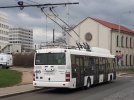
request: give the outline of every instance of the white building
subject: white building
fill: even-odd
[[[0,52],[8,45],[9,41],[8,42],[9,37],[8,33],[9,31],[9,27],[8,18],[6,16],[0,15]]]
[[[68,45],[72,46],[76,46],[76,42],[81,42],[79,43],[83,44],[83,42],[87,42],[91,47],[96,47],[105,48],[111,51],[112,54],[116,55],[116,56],[118,59],[118,65],[120,65],[126,67],[134,67],[134,31],[126,27],[119,25],[115,24],[105,21],[96,18],[92,18],[88,17],[82,21],[77,25],[75,26],[73,30],[74,30],[78,33],[79,37],[72,31],[70,31],[70,35],[71,34],[73,38],[69,37],[71,36],[66,36],[68,37],[67,41]]]
[[[9,41],[11,45],[16,45],[12,47],[13,51],[16,50],[16,52],[25,52],[23,51],[28,52],[32,50],[33,50],[33,31],[31,29],[21,28],[10,28],[9,33]],[[21,45],[21,49],[20,51],[20,47]],[[14,47],[16,48],[13,48]]]

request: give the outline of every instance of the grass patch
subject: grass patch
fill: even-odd
[[[12,86],[21,82],[22,77],[22,73],[14,70],[6,69],[0,69],[0,87],[5,87]]]
[[[122,69],[117,70],[122,73],[134,74],[134,68],[124,68]]]

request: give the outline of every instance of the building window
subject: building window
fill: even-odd
[[[133,57],[133,66],[134,64],[134,55]]]
[[[128,48],[128,37],[126,37],[126,48]]]
[[[133,37],[132,41],[133,49],[134,47],[134,39]]]
[[[130,67],[132,64],[132,55],[130,55]]]
[[[123,47],[123,42],[124,44],[123,39],[124,41],[124,36],[122,36],[121,39],[121,47]]]
[[[132,38],[130,38],[130,48],[132,48]]]
[[[117,34],[117,48],[119,45],[119,36]]]
[[[127,60],[128,62],[128,55],[126,53],[126,67],[128,65]]]

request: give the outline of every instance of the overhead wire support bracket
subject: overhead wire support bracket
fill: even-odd
[[[24,6],[23,1],[19,1],[17,6],[6,6],[0,7],[0,9],[3,8],[15,8],[19,7],[17,8],[24,7],[22,8],[29,7],[39,7],[50,6],[63,5],[68,5],[79,4],[79,2],[65,3],[53,3],[39,4],[29,5],[25,5]],[[20,6],[20,4],[21,4],[21,5]]]

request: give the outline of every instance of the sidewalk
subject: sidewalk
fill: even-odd
[[[22,85],[10,87],[2,88],[0,88],[0,98],[1,98],[14,95],[20,94],[24,93],[38,90],[39,89],[35,89],[32,85],[33,84],[28,84],[26,85]]]
[[[33,78],[33,68],[21,68],[13,67],[10,69],[22,72],[22,81],[19,85],[32,84]]]
[[[1,98],[14,95],[20,94],[33,91],[40,90],[35,88],[34,88],[32,84],[32,76],[33,78],[32,74],[33,68],[17,68],[13,67],[10,69],[19,71],[23,73],[22,78],[22,82],[19,84],[18,84],[15,86],[3,88],[0,88],[0,98]]]

